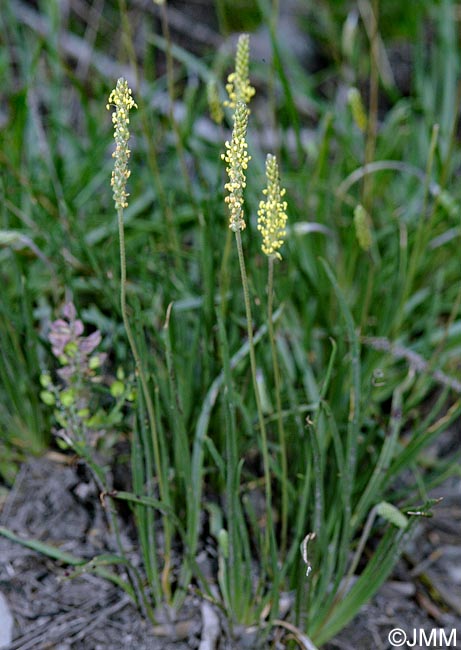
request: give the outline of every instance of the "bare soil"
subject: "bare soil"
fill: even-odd
[[[165,622],[154,627],[143,618],[122,590],[100,577],[91,575],[68,578],[68,569],[59,563],[0,536],[0,590],[6,598],[14,618],[14,640],[5,650],[188,650],[224,650],[250,648],[285,648],[289,632],[281,629],[264,645],[258,644],[254,633],[243,633],[238,640],[230,640],[225,623],[216,611],[216,622],[220,630],[217,640],[211,641],[206,609],[195,595],[188,598],[178,620]],[[399,563],[391,579],[348,627],[326,646],[327,650],[378,650],[391,648],[387,635],[394,628],[401,628],[412,642],[414,630],[444,630],[447,636],[456,628],[458,644],[461,648],[461,481],[451,479],[435,492],[444,499],[435,510],[433,519],[421,519],[416,540]],[[89,558],[109,550],[111,542],[105,516],[92,483],[83,478],[77,467],[65,463],[56,455],[52,454],[24,465],[13,488],[1,506],[0,523],[18,534],[58,546],[61,551]],[[132,560],[137,563],[137,549],[126,530],[122,540]],[[417,643],[412,648],[428,647]]]

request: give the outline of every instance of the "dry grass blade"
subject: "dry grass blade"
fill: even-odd
[[[278,619],[273,620],[273,625],[285,628],[292,634],[297,642],[303,650],[318,650],[314,643],[310,639],[310,638],[294,625],[286,621]]]

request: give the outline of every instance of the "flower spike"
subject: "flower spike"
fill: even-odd
[[[258,230],[260,230],[263,239],[262,246],[262,251],[269,256],[275,256],[281,261],[282,257],[278,250],[283,244],[286,233],[285,229],[287,218],[287,203],[282,199],[285,194],[285,189],[281,189],[277,161],[274,155],[268,154],[266,160],[266,171],[267,187],[262,191],[267,199],[260,201],[258,213]]]
[[[235,71],[228,76],[226,90],[229,96],[229,100],[224,102],[225,106],[235,109],[238,103],[241,102],[248,104],[255,93],[255,88],[250,85],[249,76],[249,34],[242,34],[239,38],[237,44],[235,63]]]
[[[113,105],[115,108],[112,114],[112,121],[114,125],[114,137],[116,144],[116,148],[112,155],[115,160],[114,169],[112,172],[111,183],[113,190],[113,198],[115,203],[116,209],[122,209],[128,207],[126,188],[126,182],[130,175],[128,168],[128,163],[130,152],[128,145],[128,141],[130,136],[128,128],[129,122],[129,110],[138,107],[132,98],[131,92],[125,79],[119,78],[116,87],[111,93],[106,107],[109,111]]]
[[[238,102],[236,108],[234,115],[234,124],[231,142],[226,141],[225,146],[227,150],[225,154],[221,154],[221,158],[228,164],[226,170],[229,177],[229,182],[225,184],[225,189],[230,193],[225,198],[225,202],[229,205],[230,215],[229,228],[235,232],[239,230],[243,230],[246,226],[244,219],[243,202],[244,204],[243,191],[246,186],[246,179],[245,172],[251,157],[247,152],[246,132],[247,130],[249,110],[243,102]]]

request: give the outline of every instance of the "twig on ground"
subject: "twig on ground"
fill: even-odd
[[[199,650],[215,650],[220,632],[220,623],[218,615],[212,605],[208,601],[203,601],[201,608],[202,622],[202,635],[200,643]]]
[[[384,337],[363,337],[362,342],[376,350],[381,350],[390,353],[395,359],[405,359],[414,370],[421,373],[426,372],[437,382],[444,385],[461,394],[461,382],[440,370],[432,370],[430,364],[419,354],[409,349],[397,344],[393,343]]]

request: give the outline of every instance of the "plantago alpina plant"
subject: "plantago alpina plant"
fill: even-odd
[[[288,497],[287,489],[288,485],[285,435],[282,415],[280,375],[275,338],[273,319],[273,295],[274,261],[282,259],[279,249],[283,244],[286,233],[285,229],[287,218],[286,210],[288,205],[283,198],[286,190],[281,188],[277,161],[274,155],[268,154],[266,160],[266,175],[267,185],[263,192],[265,199],[260,201],[258,213],[258,228],[262,236],[262,251],[268,258],[268,327],[271,349],[274,376],[278,427],[281,462],[282,503],[281,512],[281,552],[283,557],[286,549],[287,539]]]
[[[65,75],[69,62],[54,42],[42,52],[47,64],[33,56],[43,36],[31,29],[24,41],[24,22],[14,9],[15,0],[4,0],[0,20],[15,71],[5,76],[2,92],[10,109],[1,113],[0,162],[2,291],[0,295],[0,473],[17,441],[28,450],[29,430],[44,432],[51,421],[37,398],[36,384],[49,347],[42,339],[49,320],[50,278],[57,277],[56,293],[74,295],[92,329],[85,333],[72,307],[51,328],[54,372],[41,376],[42,399],[57,412],[56,432],[94,471],[116,536],[118,499],[132,508],[139,548],[124,554],[123,536],[107,538],[111,556],[75,559],[50,545],[48,554],[81,570],[107,575],[131,594],[152,620],[167,599],[169,623],[188,596],[219,600],[236,637],[246,628],[302,625],[318,647],[340,629],[387,578],[418,516],[425,516],[423,474],[434,484],[450,472],[451,458],[419,466],[421,450],[460,419],[461,388],[450,376],[461,354],[458,244],[459,224],[456,139],[461,93],[456,94],[460,48],[454,1],[408,3],[397,32],[414,33],[417,13],[424,57],[416,57],[409,101],[401,102],[387,70],[386,47],[379,42],[396,27],[379,28],[379,0],[367,3],[361,19],[352,10],[345,31],[344,57],[329,61],[328,97],[335,97],[344,77],[344,63],[357,88],[369,87],[367,108],[352,89],[347,107],[326,98],[320,76],[308,76],[280,36],[277,19],[280,0],[252,3],[267,34],[273,78],[265,85],[261,61],[259,82],[265,109],[258,122],[274,143],[267,164],[267,189],[253,215],[246,201],[253,159],[264,154],[247,139],[248,114],[254,97],[249,36],[240,37],[225,96],[211,99],[230,131],[222,162],[216,149],[215,129],[202,130],[204,84],[212,77],[208,59],[172,44],[167,1],[157,8],[164,39],[147,26],[141,43],[134,44],[132,20],[145,15],[119,1],[119,22],[112,6],[108,15],[122,35],[124,55],[142,92],[134,92],[146,164],[136,174],[136,204],[129,195],[129,120],[136,105],[123,79],[111,95],[116,139],[112,190],[119,221],[121,281],[107,282],[106,254],[116,221],[102,219],[94,170],[104,168],[108,143],[102,129],[93,130],[105,102],[94,102],[101,84],[95,71],[81,95],[80,74]],[[127,364],[136,371],[136,409],[124,397],[123,374],[112,385],[99,369],[98,334],[119,333],[123,315],[127,334],[110,349],[110,372]],[[115,491],[109,464],[98,460],[120,434],[131,443],[131,492]],[[85,100],[71,106],[89,136],[83,141],[69,126],[69,103],[50,101],[47,123],[33,98],[59,96],[64,90]],[[284,162],[291,180],[290,217],[299,222],[290,234],[290,254],[284,254],[286,204],[277,169]],[[235,647],[295,646],[279,629],[271,641],[235,639]],[[290,593],[283,622],[276,615],[281,592]],[[380,79],[389,90],[387,105],[378,111]],[[162,80],[150,62],[162,50]],[[215,220],[224,203],[218,184],[226,197],[225,225]],[[283,298],[283,332],[276,330],[280,308],[271,315]],[[17,92],[18,78],[31,89],[30,97]],[[128,202],[132,220],[124,233],[124,212]],[[402,470],[416,477],[416,481],[399,481]],[[358,25],[370,38],[355,38]],[[422,28],[430,20],[430,43]],[[202,647],[208,637],[205,612]],[[65,147],[57,146],[64,125]],[[37,3],[37,21],[46,3]],[[255,307],[258,294],[266,308]],[[426,126],[437,121],[431,136]]]
[[[129,136],[129,111],[136,106],[126,80],[121,78],[117,81],[117,85],[110,95],[107,107],[108,111],[113,105],[112,121],[114,125],[114,137],[116,144],[116,148],[113,154],[115,161],[111,182],[113,189],[113,196],[118,217],[120,252],[121,278],[120,299],[123,322],[135,364],[147,410],[161,499],[167,503],[168,496],[162,470],[159,441],[153,403],[148,386],[145,368],[140,356],[128,316],[126,292],[127,279],[123,211],[128,205],[127,200],[126,183],[130,175],[128,164],[130,153],[128,146]],[[170,595],[169,580],[169,573],[171,532],[167,517],[164,517],[165,541],[165,548],[164,552],[165,560],[161,586],[158,579],[155,562],[153,563],[154,571],[152,588],[157,599],[161,600],[161,591],[169,599]]]
[[[231,142],[226,142],[226,153],[221,156],[227,163],[226,169],[229,179],[225,186],[229,194],[224,198],[229,208],[229,228],[235,234],[244,298],[249,348],[250,364],[260,432],[263,461],[266,504],[266,513],[265,540],[263,554],[264,559],[270,558],[274,571],[276,566],[276,555],[272,511],[272,496],[267,433],[263,413],[260,389],[257,378],[257,371],[253,331],[253,323],[247,275],[241,237],[241,231],[245,229],[243,192],[246,186],[246,171],[250,157],[247,152],[246,134],[249,110],[243,102],[238,102],[234,114],[234,124]],[[273,585],[277,584],[275,579]]]

